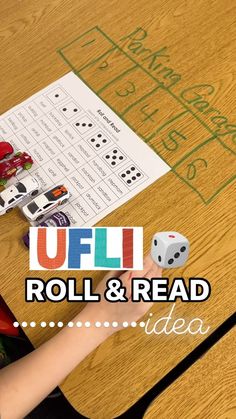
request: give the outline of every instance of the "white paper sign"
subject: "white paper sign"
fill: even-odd
[[[70,220],[72,226],[92,226],[121,205],[126,202],[160,177],[169,171],[170,167],[156,154],[97,96],[96,96],[72,71],[47,87],[7,112],[0,117],[0,139],[11,143],[16,151],[26,151],[32,156],[34,163],[29,173],[39,180],[41,185],[41,192],[48,190],[53,186],[64,184],[69,190],[71,195],[68,203],[58,209],[66,213]],[[28,174],[28,173],[24,170],[16,176],[19,180]],[[17,179],[13,178],[7,184],[14,183]]]

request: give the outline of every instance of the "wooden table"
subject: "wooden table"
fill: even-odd
[[[180,418],[185,419],[202,418],[206,417],[210,419],[221,418],[234,419],[236,414],[235,397],[236,352],[231,350],[235,347],[236,341],[236,330],[232,330],[227,334],[208,351],[202,359],[198,360],[190,369],[177,380],[161,395],[155,401],[150,407],[145,415],[145,419],[160,418]],[[231,353],[229,363],[229,353]]]
[[[230,0],[210,1],[153,0],[152,2],[123,0],[118,2],[102,0],[98,3],[84,1],[1,1],[1,10],[1,113],[9,109],[69,71],[70,66],[158,153],[169,163],[173,170],[119,209],[105,218],[99,225],[140,225],[144,227],[146,252],[154,232],[174,229],[181,232],[189,238],[191,245],[191,254],[188,262],[184,268],[166,272],[166,276],[205,277],[211,282],[212,297],[204,303],[176,303],[175,317],[193,318],[200,317],[213,330],[235,311],[235,253],[236,247],[235,202],[236,144],[235,111],[236,107],[235,84],[235,6]],[[82,362],[60,387],[76,410],[91,418],[113,418],[126,410],[204,339],[206,335],[145,335],[141,329],[127,329],[113,336]],[[24,278],[35,273],[28,272],[28,254],[20,240],[28,225],[20,213],[16,210],[0,219],[1,257],[0,292],[19,321],[68,321],[82,308],[82,304],[66,303],[24,303]],[[118,89],[129,89],[131,63],[135,68],[132,74],[138,87],[136,104],[128,93],[127,102],[118,99],[113,92]],[[26,333],[36,347],[56,333],[56,329],[27,328]],[[81,53],[80,39],[89,39],[91,28],[99,39],[96,52]],[[158,318],[168,313],[171,304],[154,305],[153,317]],[[102,273],[91,274],[97,282],[102,278]],[[197,363],[189,373],[194,375],[198,373]],[[53,275],[47,272],[40,274],[44,280]],[[107,67],[109,61],[108,70],[100,73],[101,67]],[[77,275],[79,285],[83,272]],[[66,279],[66,271],[60,274]]]

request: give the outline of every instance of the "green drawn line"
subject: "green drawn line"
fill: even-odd
[[[99,31],[103,34],[105,38],[115,46],[122,52],[132,61],[136,64],[149,76],[156,82],[167,92],[171,95],[187,110],[197,119],[199,123],[200,123],[212,134],[214,134],[214,130],[213,132],[196,114],[181,101],[182,100],[167,88],[157,79],[150,73],[140,64],[138,63],[131,57],[121,48],[107,35],[98,27],[97,27]]]
[[[200,144],[199,144],[193,149],[182,157],[173,167],[174,171],[176,167],[177,167],[192,154],[196,152],[197,150],[201,148],[205,145],[212,141],[216,140],[216,137],[215,136],[211,137],[212,138],[206,140]]]
[[[81,71],[82,71],[88,67],[94,64],[110,52],[114,51],[114,50],[118,48],[114,47],[113,47],[107,51],[97,58],[89,62],[89,63],[78,69],[76,70],[80,72]]]
[[[57,51],[71,68],[74,69],[72,70],[78,72],[82,71],[91,65],[95,63],[105,56],[108,53],[116,49],[116,47],[112,47],[112,48],[108,50],[100,56],[93,60],[92,60],[88,63],[79,69],[74,67],[73,65],[69,60],[64,54],[62,51],[62,49],[58,49]]]
[[[183,112],[177,115],[176,115],[172,118],[167,121],[162,125],[155,131],[155,135],[159,133],[164,127],[181,117],[183,115],[189,112],[187,111],[183,111]],[[147,143],[153,139],[153,135],[151,138],[148,138],[144,141]],[[160,154],[156,152],[156,154],[157,154],[159,155]],[[159,138],[157,137],[156,137],[157,139]]]
[[[229,147],[217,136],[217,139],[220,144],[226,149],[232,153],[232,154],[236,156],[236,152]]]
[[[170,166],[166,159],[162,156],[161,155],[162,160],[168,165],[173,173],[189,187],[198,194],[201,199],[203,202],[203,203],[207,204],[207,203],[199,191],[186,181],[186,179],[181,176],[175,171],[173,167]],[[136,133],[136,129],[129,124],[124,117],[122,118],[121,114],[112,107],[106,100],[102,98],[103,102],[108,106],[112,109],[111,110],[123,119],[124,121],[130,129]],[[75,71],[76,76],[79,76],[83,81],[88,88],[92,90],[87,82],[83,77],[83,76]],[[152,144],[149,144],[149,147],[152,148],[155,153],[155,154],[159,155],[156,150]],[[146,144],[146,140],[139,134],[138,134],[143,140]],[[62,56],[63,58],[63,53]]]
[[[207,202],[203,196],[194,186],[189,183],[186,179],[176,172],[174,168],[172,168],[172,170],[179,179],[181,180],[189,187],[195,192],[197,193],[204,203],[205,204],[207,204]]]
[[[173,169],[164,157],[161,156],[162,160],[171,168],[171,171],[173,171]],[[153,149],[153,150],[155,153],[156,154],[159,156],[159,155],[156,150],[152,144],[147,145],[152,149]],[[143,138],[144,142],[146,142],[145,139],[144,140]]]
[[[209,198],[206,202],[207,204],[211,202],[215,197],[217,195],[225,188],[231,183],[235,180],[236,180],[236,175],[233,176],[233,177],[227,180],[225,184],[224,184]]]
[[[63,49],[70,45],[74,42],[94,29],[97,29],[109,42],[113,44],[115,48],[119,49],[123,54],[135,64],[139,67],[149,76],[156,82],[158,83],[160,87],[161,87],[174,98],[187,110],[192,114],[192,116],[196,118],[198,122],[202,124],[211,134],[215,135],[215,132],[208,127],[206,123],[200,119],[200,117],[193,112],[191,108],[190,108],[177,96],[170,90],[167,88],[157,79],[150,73],[140,64],[138,63],[131,57],[117,44],[104,32],[103,33],[102,29],[97,26],[96,26],[91,29],[78,37],[76,39],[66,46],[61,49]],[[71,67],[72,68],[74,69],[74,67],[67,61]]]
[[[90,43],[94,43],[95,39],[92,40],[83,45],[81,45],[82,48],[86,46],[92,44]]]
[[[133,107],[137,105],[137,104],[143,100],[144,100],[160,88],[162,86],[157,86],[157,87],[153,89],[153,90],[142,97],[132,104],[127,107],[121,114],[122,116],[126,113]]]
[[[162,156],[162,160],[168,165],[178,178],[184,182],[187,186],[191,187],[192,190],[196,192],[205,204],[207,203],[203,197],[197,189],[196,189],[183,178],[175,171],[173,167],[170,166],[166,159]],[[81,74],[74,69],[72,64],[70,63],[68,59],[66,59],[61,51],[58,51],[62,57],[65,62],[71,67],[75,74],[81,78],[85,84],[89,89],[93,90],[86,81]],[[110,107],[113,111],[115,113],[124,120],[128,127],[136,133],[136,129],[128,123],[124,117],[116,110],[103,98],[102,99],[106,105]],[[148,144],[158,156],[159,155],[156,150],[152,144]],[[147,141],[141,136],[140,136],[146,144]],[[157,87],[162,87],[161,85]],[[96,93],[95,90],[94,93]]]
[[[158,128],[156,132],[157,133],[167,125],[184,114],[188,112],[214,136],[195,147],[192,151],[188,153],[172,167],[172,170],[175,174],[179,178],[194,191],[196,192],[205,204],[210,203],[217,194],[236,178],[236,176],[234,176],[230,179],[218,190],[207,200],[203,197],[201,193],[194,187],[184,178],[176,172],[175,168],[179,166],[186,159],[200,148],[215,139],[225,148],[229,151],[235,155],[236,153],[220,140],[217,135],[205,122],[201,120],[199,116],[192,111],[185,103],[168,88],[166,87],[157,79],[145,69],[142,65],[138,63],[131,57],[121,48],[106,34],[97,26],[87,31],[59,50],[58,51],[64,61],[71,67],[75,74],[81,78],[88,87],[92,90],[86,81],[79,73],[82,69],[86,68],[100,59],[110,51],[114,49],[117,49],[123,53],[128,59],[132,61],[135,65],[132,69],[136,67],[140,68],[159,85],[153,90],[157,90],[160,86],[184,107],[185,111],[172,119],[168,121]],[[78,71],[74,67],[70,62],[64,55],[61,50],[64,49],[94,29],[96,29],[115,47],[110,50],[106,51],[104,54],[88,64]],[[136,129],[128,123],[124,117],[125,113],[139,102],[153,93],[153,91],[139,99],[136,103],[131,105],[122,113],[121,113],[116,110],[106,101],[102,98],[103,101],[119,116],[125,121],[129,128],[136,132]],[[101,89],[96,93],[98,94],[111,84],[116,80],[124,75],[123,73],[115,79],[108,83]],[[153,145],[149,144],[155,153],[159,155]],[[163,156],[162,158],[169,167],[169,164]],[[141,136],[146,143],[147,141]],[[130,71],[131,69],[127,70]]]
[[[88,30],[88,31],[85,32],[81,35],[77,37],[67,44],[61,48],[59,49],[61,50],[66,48],[75,42],[79,39],[81,38],[90,32],[91,32],[95,29],[99,29],[97,28],[99,27],[95,26],[93,28]]]
[[[67,66],[68,64],[75,73],[76,71],[76,70],[70,62],[64,55],[61,50],[57,50],[57,51],[65,63],[67,63]]]
[[[121,74],[116,77],[112,80],[107,83],[101,88],[97,91],[98,96],[99,95],[108,87],[114,82],[120,79],[126,74],[127,74],[132,71],[136,68],[138,67],[137,63],[136,65],[132,67],[127,70],[126,70]]]
[[[137,66],[140,68],[150,77],[161,87],[168,93],[172,95],[181,105],[193,115],[198,121],[200,123],[212,134],[214,134],[214,133],[197,115],[181,101],[181,99],[176,96],[161,83],[151,74],[131,57],[121,48],[107,35],[97,26],[96,25],[97,30],[111,43],[129,59]],[[70,64],[68,60],[67,61],[67,62],[74,71],[74,67]],[[84,35],[90,31],[87,31],[87,32],[79,37],[80,38]],[[78,39],[77,37],[76,40]]]
[[[235,175],[224,183],[210,198],[206,199],[203,196],[196,188],[183,177],[180,175],[172,168],[172,170],[175,174],[178,177],[195,192],[196,192],[205,204],[207,205],[211,202],[212,202],[215,197],[224,189],[231,183],[235,180],[236,180],[236,176]]]
[[[91,88],[87,82],[83,77],[83,76],[75,71],[75,75],[79,77],[89,89],[93,91],[94,95],[95,94],[97,93],[91,89]],[[120,116],[119,112],[114,109],[105,99],[101,98],[104,103],[109,107],[110,107],[111,110],[119,116]],[[132,131],[136,132],[135,128],[132,127],[129,123],[125,121],[127,125]],[[98,96],[100,97],[99,94]]]
[[[188,110],[186,110],[181,113],[177,115],[176,115],[172,118],[167,121],[162,125],[155,131],[156,134],[160,132],[164,127],[171,123],[185,114],[188,113]]]
[[[168,88],[162,87],[174,98],[187,110],[197,119],[199,123],[201,123],[211,134],[215,135],[215,132],[209,127],[208,126],[205,122],[201,120],[199,116],[194,113],[185,103],[181,101],[181,99],[177,96],[170,90]]]

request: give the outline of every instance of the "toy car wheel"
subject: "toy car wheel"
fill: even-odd
[[[32,196],[36,196],[37,195],[39,191],[37,190],[36,190],[32,192],[31,195]]]
[[[23,168],[22,167],[18,167],[15,171],[14,175],[16,176],[17,175],[23,171]]]
[[[44,216],[43,215],[39,215],[36,219],[37,222],[41,220]]]
[[[12,211],[14,209],[12,208],[8,208],[6,211],[6,213],[8,213]]]
[[[4,157],[5,159],[9,157],[10,157],[12,153],[8,153],[7,154],[6,153]]]
[[[0,160],[1,161],[9,157],[10,155],[11,157],[11,153],[6,153]]]
[[[0,185],[4,185],[2,186],[6,185],[7,181],[6,179],[0,179]]]
[[[67,203],[68,201],[68,199],[65,199],[61,201],[60,205],[63,205]]]
[[[23,165],[24,170],[29,170],[32,166],[32,164],[28,162]]]

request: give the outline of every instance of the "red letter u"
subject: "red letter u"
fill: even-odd
[[[47,252],[47,228],[39,228],[38,231],[37,249],[38,257],[38,261],[41,266],[46,269],[57,269],[62,266],[65,260],[66,254],[66,229],[57,229],[57,252],[55,257],[53,258],[48,257]]]

